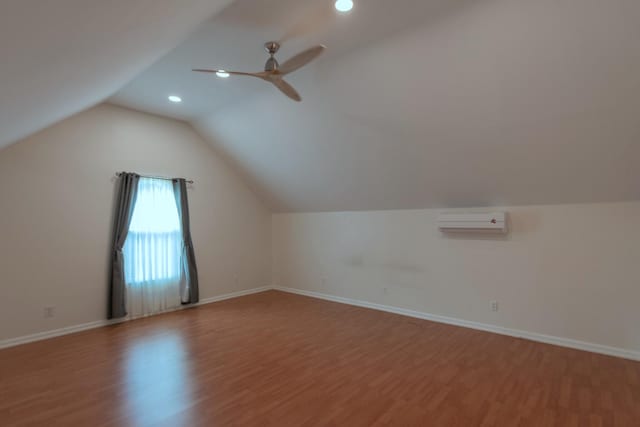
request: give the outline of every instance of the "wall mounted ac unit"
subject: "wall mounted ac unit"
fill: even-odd
[[[507,216],[506,212],[493,212],[489,213],[444,213],[440,214],[437,221],[439,229],[444,232],[474,232],[507,233]]]

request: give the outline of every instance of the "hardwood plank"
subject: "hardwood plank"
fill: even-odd
[[[244,297],[47,340],[0,351],[0,424],[4,426],[228,426],[571,426],[640,426],[640,363],[473,330],[274,291]]]

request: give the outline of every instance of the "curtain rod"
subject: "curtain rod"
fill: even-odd
[[[142,177],[166,180],[173,180],[177,178],[158,176],[156,176],[148,175],[136,174]],[[116,172],[115,175],[117,177],[121,176],[123,174],[128,172]],[[189,184],[194,184],[194,180],[184,180]]]

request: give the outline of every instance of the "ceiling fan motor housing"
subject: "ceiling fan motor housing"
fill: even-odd
[[[279,66],[278,62],[275,58],[271,57],[266,61],[265,66],[265,71],[270,72],[278,70]]]

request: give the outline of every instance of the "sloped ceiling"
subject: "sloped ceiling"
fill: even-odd
[[[291,12],[289,1],[240,0],[200,29],[191,38],[124,88],[113,101],[138,108],[186,118],[242,171],[276,211],[322,211],[614,201],[640,199],[640,3],[636,0],[540,0],[358,1],[350,16],[316,12],[299,36],[287,39],[295,49],[318,42],[326,43],[330,51],[316,63],[290,77],[305,99],[301,104],[293,103],[262,82],[238,78],[224,80],[188,73],[190,66],[232,67],[242,70],[259,69],[265,58],[260,44],[270,38],[281,38],[304,17],[304,10]],[[165,103],[149,103],[149,97],[167,85],[184,91],[185,103],[172,112]],[[308,8],[319,2],[301,2]],[[296,51],[291,47],[282,58]]]
[[[156,60],[177,45],[196,27],[231,1],[223,0],[3,0],[0,5],[0,148],[58,121],[104,100]]]
[[[307,99],[299,106],[272,92],[196,120],[196,127],[243,169],[278,210],[315,211],[595,202],[640,199],[640,25],[640,2],[632,1],[539,0],[535,1],[485,0],[463,4],[434,20],[294,75],[293,82],[302,89]]]
[[[112,103],[187,120],[251,181],[254,187],[276,211],[319,211],[593,202],[640,199],[640,52],[640,3],[636,0],[355,0],[356,6],[349,15],[336,15],[329,0],[238,0],[207,22],[175,49],[144,71],[109,99]],[[290,81],[302,92],[303,103],[295,104],[259,80],[233,78],[225,80],[189,72],[192,67],[218,67],[248,71],[261,69],[266,57],[261,44],[270,39],[285,41],[278,58],[282,59],[311,44],[325,43],[329,51],[315,63],[292,75]],[[178,92],[185,100],[180,106],[166,103],[166,95]],[[95,74],[86,81],[110,81]]]

